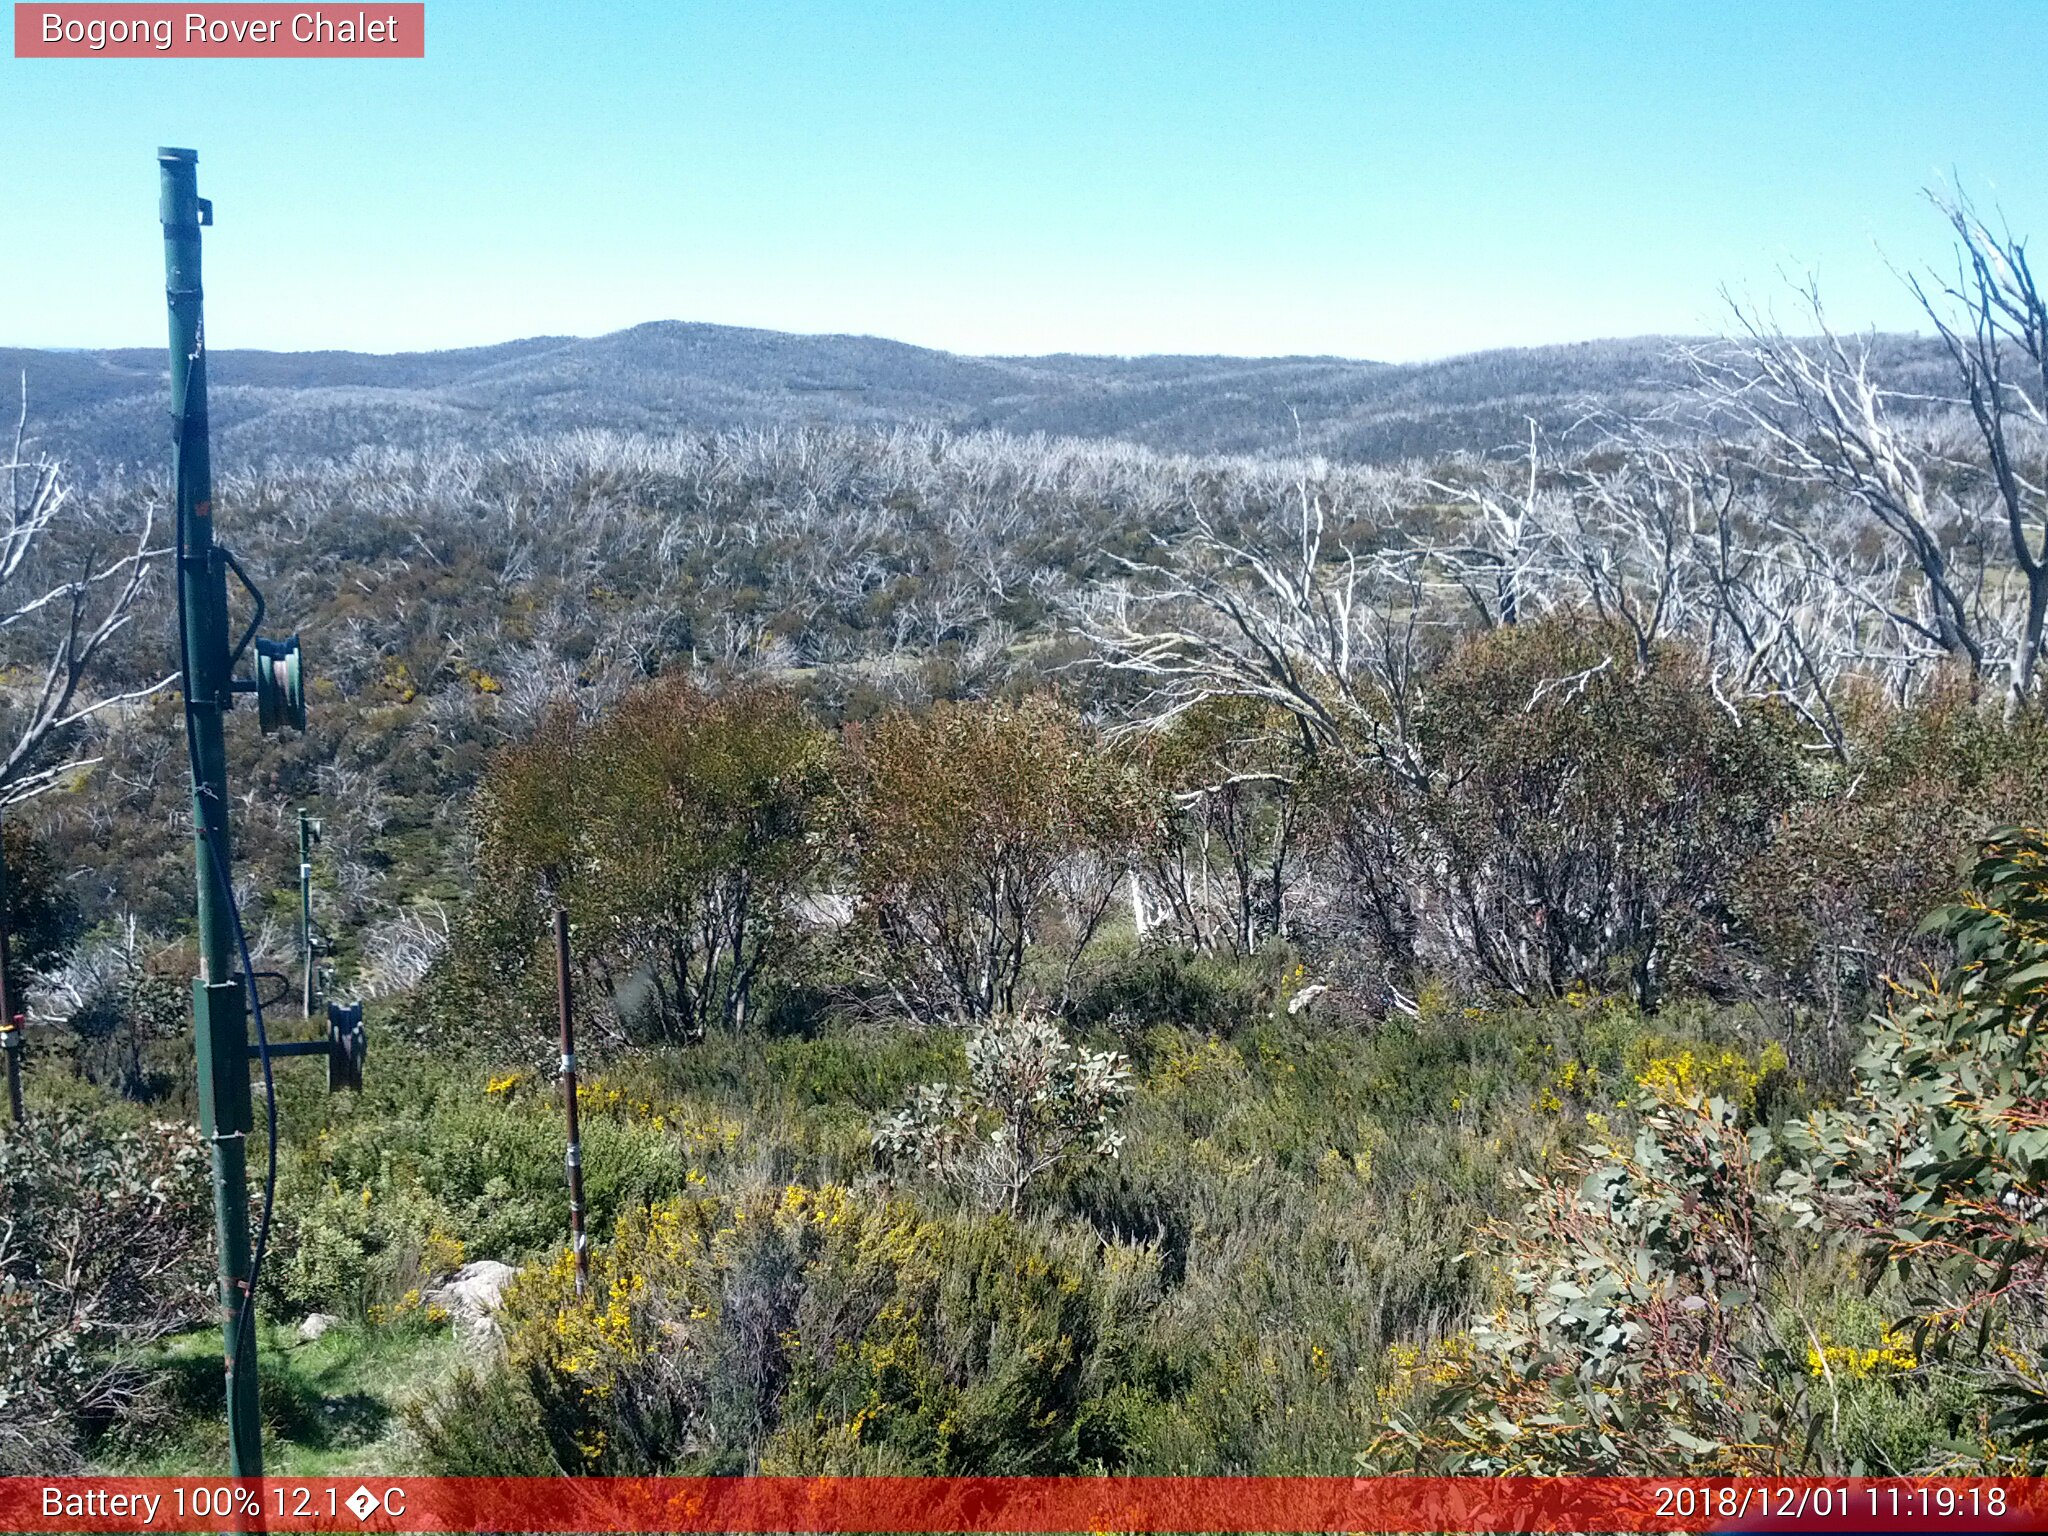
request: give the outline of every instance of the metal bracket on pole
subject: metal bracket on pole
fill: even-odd
[[[5,1070],[11,1119],[18,1125],[24,1120],[21,1074],[22,1056],[25,1044],[23,1036],[23,1018],[18,1015],[10,1020],[0,1020],[0,1049],[5,1051]],[[0,988],[0,997],[4,997],[4,988]],[[0,956],[0,964],[4,964],[4,956]]]
[[[269,1053],[272,1058],[320,1057],[327,1062],[329,1091],[360,1090],[367,1053],[367,1035],[361,1004],[343,1005],[330,1002],[327,1006],[327,1032],[323,1038],[269,1043]],[[253,1045],[249,1051],[250,1060],[256,1059],[257,1052]]]
[[[205,1135],[246,1133],[252,1126],[246,1062],[248,1058],[246,994],[245,983],[238,977],[217,984],[195,979],[193,990],[196,1048],[198,1053],[201,1127]],[[224,1042],[241,1043],[243,1050],[221,1049]]]

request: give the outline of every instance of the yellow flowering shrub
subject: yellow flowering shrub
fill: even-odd
[[[1159,1279],[1151,1250],[1025,1234],[1005,1218],[933,1216],[904,1201],[863,1195],[836,1184],[792,1184],[728,1197],[689,1194],[622,1215],[613,1240],[590,1250],[588,1283],[580,1293],[569,1252],[524,1271],[505,1294],[506,1363],[530,1390],[554,1456],[567,1469],[600,1472],[1068,1470],[1087,1464],[1089,1446],[1109,1433],[1096,1405],[1122,1377],[1110,1355],[1133,1339]]]
[[[1916,1369],[1920,1362],[1912,1351],[1893,1341],[1882,1345],[1866,1348],[1832,1345],[1810,1344],[1807,1353],[1808,1373],[1818,1379],[1833,1375],[1852,1379],[1900,1373]]]
[[[1399,1343],[1388,1346],[1385,1359],[1387,1374],[1378,1391],[1379,1402],[1391,1406],[1453,1385],[1476,1366],[1477,1360],[1470,1334],[1455,1334],[1443,1339],[1418,1343]]]
[[[1665,1105],[1675,1105],[1706,1096],[1717,1096],[1744,1107],[1753,1107],[1760,1087],[1773,1073],[1785,1073],[1790,1065],[1783,1047],[1775,1041],[1766,1045],[1753,1061],[1744,1052],[1726,1047],[1715,1050],[1688,1046],[1672,1052],[1646,1052],[1633,1069],[1635,1086]]]

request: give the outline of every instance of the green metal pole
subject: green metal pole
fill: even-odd
[[[302,1003],[304,1017],[310,1019],[313,1015],[316,985],[316,962],[313,938],[311,898],[311,866],[312,822],[305,808],[300,808],[299,817],[300,941],[304,965]]]
[[[250,1241],[246,1161],[252,1119],[245,996],[236,967],[227,861],[230,853],[223,715],[232,702],[224,563],[214,551],[201,274],[201,227],[211,223],[211,205],[196,194],[196,152],[169,148],[158,150],[165,249],[173,451],[184,655],[183,686],[192,765],[200,972],[193,991],[201,1128],[211,1147],[225,1344],[225,1377],[231,1475],[256,1476],[262,1471],[254,1328],[237,1326],[249,1291]]]

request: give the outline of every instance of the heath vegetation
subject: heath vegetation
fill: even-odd
[[[297,807],[326,819],[315,888],[332,991],[370,1001],[374,1042],[363,1092],[335,1099],[285,1070],[276,1229],[264,1282],[267,1424],[284,1470],[704,1472],[2027,1472],[2048,1436],[2048,1063],[2038,1036],[2048,1001],[2048,318],[2019,242],[1944,199],[1960,275],[1921,280],[1932,344],[1793,334],[1741,317],[1730,340],[1671,353],[1658,391],[1389,463],[1283,446],[1244,456],[872,421],[639,435],[588,430],[228,461],[217,501],[313,658],[312,730],[274,742],[234,721],[243,898],[259,968],[291,971]],[[30,1024],[29,1125],[3,1143],[0,1456],[7,1470],[195,1465],[216,1444],[201,1315],[209,1248],[182,1028],[191,851],[152,480],[110,473],[79,490],[21,445],[4,603],[8,911]],[[567,1252],[550,923],[569,917],[592,1259],[584,1291]],[[455,1329],[446,1280],[485,1258],[517,1269],[488,1327]]]

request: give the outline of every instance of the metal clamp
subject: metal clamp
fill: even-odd
[[[239,662],[260,627],[267,610],[267,606],[263,595],[231,550],[224,546],[215,545],[213,551],[236,577],[255,604],[255,610],[245,630],[230,652],[228,666],[230,673]],[[253,687],[247,690],[237,683],[236,691],[253,691]]]
[[[266,1049],[273,1059],[299,1057],[320,1057],[326,1059],[329,1091],[360,1090],[367,1053],[367,1036],[361,1004],[343,1006],[329,1002],[328,1007],[328,1027],[324,1038],[271,1042]],[[258,1059],[263,1050],[253,1043],[249,1048],[250,1060]]]

